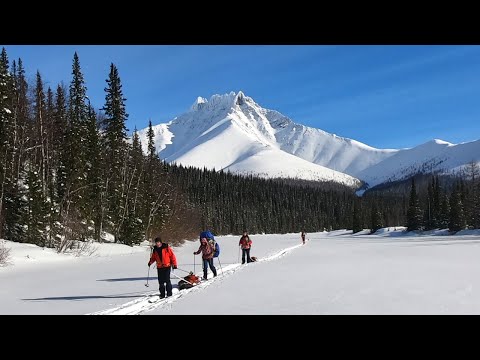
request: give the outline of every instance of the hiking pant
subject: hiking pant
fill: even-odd
[[[206,279],[207,279],[207,272],[209,266],[214,275],[214,277],[217,276],[216,268],[215,267],[213,263],[213,258],[209,258],[211,259],[203,259],[203,278]]]
[[[168,296],[172,296],[172,286],[170,278],[170,274],[171,268],[169,267],[164,267],[160,268],[157,268],[158,276],[159,287],[160,297],[163,298],[165,297],[165,289],[167,293],[166,295]],[[166,287],[165,285],[166,282]]]
[[[246,263],[245,262],[245,255],[247,258],[247,263],[253,262],[252,261],[250,255],[250,248],[246,249],[242,249],[242,264]]]

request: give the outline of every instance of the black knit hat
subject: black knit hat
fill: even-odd
[[[157,237],[156,237],[154,241],[155,243],[160,242],[162,242],[161,237],[159,236]]]

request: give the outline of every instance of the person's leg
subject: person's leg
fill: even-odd
[[[159,286],[160,298],[164,298],[165,296],[165,290],[164,281],[165,283],[164,276],[164,269],[162,268],[157,268],[158,278]]]
[[[208,259],[203,259],[203,279],[206,280],[207,280],[207,271],[208,263]]]
[[[250,248],[248,249],[246,249],[247,259],[247,263],[253,262],[252,261],[250,257]]]
[[[171,267],[167,267],[165,271],[165,275],[166,291],[166,296],[172,296],[172,285],[170,277],[171,271]]]
[[[242,264],[246,263],[245,262],[246,249],[242,249]]]
[[[217,275],[217,272],[215,267],[214,264],[213,258],[209,259],[209,266],[211,270],[213,273],[214,277],[218,276]]]

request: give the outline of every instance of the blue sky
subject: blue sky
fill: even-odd
[[[456,143],[480,139],[480,46],[453,46],[425,45],[403,46],[380,45],[302,46],[240,45],[228,46],[94,45],[5,45],[10,61],[21,56],[30,79],[39,70],[46,84],[55,87],[61,81],[69,85],[73,55],[77,51],[92,104],[98,109],[104,105],[106,80],[111,61],[117,66],[121,78],[129,116],[127,127],[131,130],[147,127],[149,118],[155,124],[168,121],[187,110],[198,96],[208,98],[212,95],[241,90],[265,108],[275,109],[297,122],[381,148],[398,148],[411,147],[436,138]]]

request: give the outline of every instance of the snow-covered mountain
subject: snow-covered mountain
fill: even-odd
[[[356,174],[360,178],[366,182],[371,186],[391,181],[401,180],[407,178],[413,174],[420,173],[427,173],[436,172],[446,174],[452,174],[464,170],[467,165],[472,162],[480,163],[480,140],[458,144],[453,144],[437,139],[428,142],[410,149],[404,149],[399,151],[392,156]]]
[[[199,97],[187,112],[166,123],[153,126],[156,147],[161,158],[184,165],[228,170],[235,173],[253,174],[264,177],[289,177],[310,180],[334,181],[354,187],[360,185],[360,180],[367,182],[370,187],[388,181],[404,179],[420,171],[428,172],[432,171],[449,172],[458,170],[472,161],[480,162],[480,141],[455,145],[439,140],[434,140],[422,145],[409,149],[376,149],[360,142],[296,123],[287,117],[276,111],[263,108],[252,99],[241,92],[222,95],[213,95],[209,100]],[[138,132],[145,152],[147,148],[147,128]]]
[[[208,100],[199,97],[187,112],[167,123],[154,126],[155,142],[159,156],[167,161],[189,166],[229,171],[235,173],[251,174],[263,177],[284,177],[324,181],[334,181],[355,187],[361,184],[359,180],[345,173],[328,168],[297,156],[282,148],[282,143],[277,140],[277,136],[285,130],[284,123],[287,121],[293,124],[289,119],[274,111],[263,109],[250,98],[241,93],[232,93],[224,95],[214,95]],[[147,148],[147,128],[138,132],[145,152]]]

